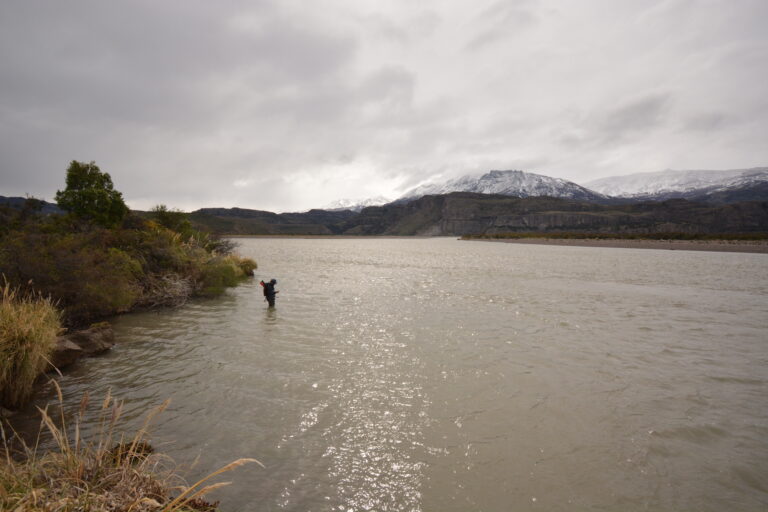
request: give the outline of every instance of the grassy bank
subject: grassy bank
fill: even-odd
[[[0,207],[0,272],[3,284],[0,308],[0,404],[9,407],[20,407],[30,398],[35,381],[50,365],[50,358],[62,326],[75,329],[112,315],[137,309],[183,304],[190,296],[214,296],[252,275],[257,262],[234,254],[235,244],[193,229],[184,213],[158,205],[147,217],[130,213],[109,177],[94,164],[73,161],[68,169],[65,190],[56,192],[57,204],[68,213],[43,215],[40,201],[29,198],[21,208]],[[217,506],[202,499],[209,492],[226,484],[205,485],[211,477],[253,460],[238,460],[190,486],[185,486],[168,459],[154,454],[145,439],[147,423],[135,436],[126,439],[115,429],[123,407],[108,396],[99,410],[99,433],[94,441],[80,438],[80,422],[90,403],[86,395],[73,428],[65,426],[63,412],[57,425],[45,409],[41,419],[58,447],[40,454],[35,443],[31,449],[3,429],[0,459],[0,510],[17,512],[122,511],[214,511]]]
[[[67,214],[43,214],[41,201],[31,198],[18,208],[0,207],[0,279],[4,284],[0,317],[0,404],[10,407],[20,406],[29,398],[32,383],[45,368],[60,327],[79,328],[113,315],[143,308],[180,305],[192,296],[214,296],[253,274],[257,262],[234,254],[235,243],[193,229],[185,213],[159,205],[145,215],[131,214],[108,176],[94,164],[73,161],[67,171],[66,189],[56,193],[57,203]]]
[[[59,312],[49,298],[38,295],[24,294],[6,282],[2,287],[0,301],[0,403],[10,407],[20,406],[28,400],[32,393],[34,381],[46,369],[58,335],[61,329]]]
[[[123,226],[109,229],[89,225],[74,230],[63,218],[35,218],[0,234],[0,272],[6,280],[0,310],[0,403],[10,408],[22,405],[29,396],[32,383],[45,368],[60,327],[78,328],[112,315],[137,309],[181,305],[192,296],[214,296],[252,275],[257,263],[232,252],[232,246],[198,235],[183,236],[150,220],[132,219]]]
[[[768,233],[738,233],[704,234],[673,232],[639,233],[616,233],[594,232],[509,232],[505,233],[483,234],[470,234],[461,236],[462,240],[485,239],[532,239],[536,238],[557,239],[581,239],[604,240],[660,240],[707,241],[725,240],[734,241],[747,241],[768,240]]]
[[[168,403],[149,413],[143,427],[132,436],[126,437],[119,432],[118,427],[123,406],[109,395],[97,407],[98,434],[92,439],[82,439],[80,425],[90,408],[90,400],[86,394],[81,402],[79,411],[71,428],[66,425],[63,413],[55,422],[47,408],[41,411],[42,423],[56,443],[56,449],[40,454],[35,447],[20,443],[3,428],[3,452],[0,456],[0,510],[18,512],[118,512],[214,512],[219,504],[205,501],[207,493],[224,486],[228,483],[209,483],[212,478],[250,462],[259,462],[252,459],[240,459],[214,472],[192,485],[185,484],[176,465],[167,457],[155,454],[147,438],[147,430],[150,422]]]
[[[113,315],[139,309],[181,305],[191,297],[218,295],[253,274],[257,263],[232,252],[233,245],[197,233],[183,235],[150,220],[128,218],[122,225],[111,228],[79,223],[70,218],[58,217],[33,217],[19,222],[0,234],[0,273],[5,282],[0,313],[0,405],[13,408],[20,406],[29,398],[32,384],[37,376],[44,371],[60,327],[79,328]]]
[[[239,279],[253,274],[256,263],[233,254],[234,244],[193,228],[186,213],[159,205],[143,215],[130,212],[108,174],[101,171],[95,163],[72,161],[66,173],[66,188],[55,193],[58,206],[67,213],[63,215],[42,215],[42,202],[31,197],[19,208],[0,207],[0,271],[11,284],[27,293],[35,293],[52,298],[62,309],[62,319],[66,326],[81,326],[113,314],[129,311],[136,308],[179,304],[192,295],[214,295],[237,283]]]
[[[72,223],[70,219],[59,217],[31,219],[0,235],[0,271],[14,286],[52,298],[63,309],[63,321],[68,326],[81,326],[113,314],[126,312],[136,308],[178,304],[195,295],[214,295],[254,272],[255,262],[235,255],[231,244],[211,239],[203,234],[182,235],[151,220],[130,217],[121,226],[110,228]]]

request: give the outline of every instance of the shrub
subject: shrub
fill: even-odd
[[[56,337],[60,330],[60,313],[49,299],[41,296],[23,295],[6,282],[2,288],[2,302],[0,302],[0,400],[5,406],[16,407],[24,404],[31,396],[33,383],[46,368],[56,343]]]
[[[170,209],[165,205],[161,204],[152,208],[150,212],[154,220],[166,228],[186,236],[190,236],[194,231],[186,213],[177,209]]]
[[[249,277],[254,275],[254,270],[257,269],[257,263],[253,259],[240,256],[233,253],[226,257],[228,257],[235,265],[239,267],[244,276],[249,276]]]
[[[238,247],[238,243],[230,239],[222,238],[217,235],[209,235],[202,232],[200,238],[202,248],[203,246],[207,251],[222,255],[226,255],[233,254],[235,249]]]
[[[139,281],[143,273],[141,264],[124,251],[104,246],[105,231],[98,231],[90,233],[50,234],[40,234],[20,232],[5,237],[0,269],[12,283],[19,285],[29,285],[38,292],[55,298],[63,309],[67,323],[74,325],[84,324],[101,317],[129,310],[141,292]]]
[[[207,296],[211,296],[223,293],[226,287],[230,287],[235,286],[243,275],[242,269],[229,257],[214,257],[204,264],[201,270],[199,294]]]

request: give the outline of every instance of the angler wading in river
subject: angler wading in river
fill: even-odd
[[[275,286],[277,282],[276,279],[272,279],[267,283],[263,282],[265,281],[260,281],[260,283],[263,288],[263,293],[265,298],[268,302],[269,308],[275,308],[275,295],[280,292],[275,290]]]

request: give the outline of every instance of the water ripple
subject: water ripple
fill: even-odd
[[[260,262],[257,278],[216,299],[195,301],[177,310],[129,315],[115,320],[119,345],[106,356],[83,361],[61,379],[71,416],[84,389],[98,396],[110,388],[125,401],[128,425],[138,425],[147,409],[171,397],[171,407],[158,418],[154,442],[180,461],[202,458],[191,479],[239,457],[256,457],[268,467],[238,471],[226,493],[213,496],[232,510],[393,510],[759,510],[768,507],[768,364],[765,334],[768,328],[768,261],[763,255],[719,254],[470,243],[447,240],[255,240],[243,240],[242,251]],[[266,310],[258,279],[279,279],[277,310]],[[50,390],[41,394],[39,405],[54,398]]]

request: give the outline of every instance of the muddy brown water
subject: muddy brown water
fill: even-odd
[[[443,239],[241,239],[241,253],[259,260],[258,278],[212,300],[198,300],[176,310],[127,315],[114,321],[119,345],[106,356],[83,361],[61,379],[68,409],[74,412],[83,390],[101,396],[108,388],[125,401],[127,424],[136,426],[147,409],[171,397],[172,403],[153,428],[155,445],[182,463],[201,456],[189,479],[241,457],[255,457],[267,467],[246,466],[227,476],[234,484],[218,493],[225,510],[249,511],[690,510],[768,510],[768,259],[766,255],[477,243]],[[257,280],[278,278],[277,309],[267,310]],[[42,391],[38,405],[54,396]]]

